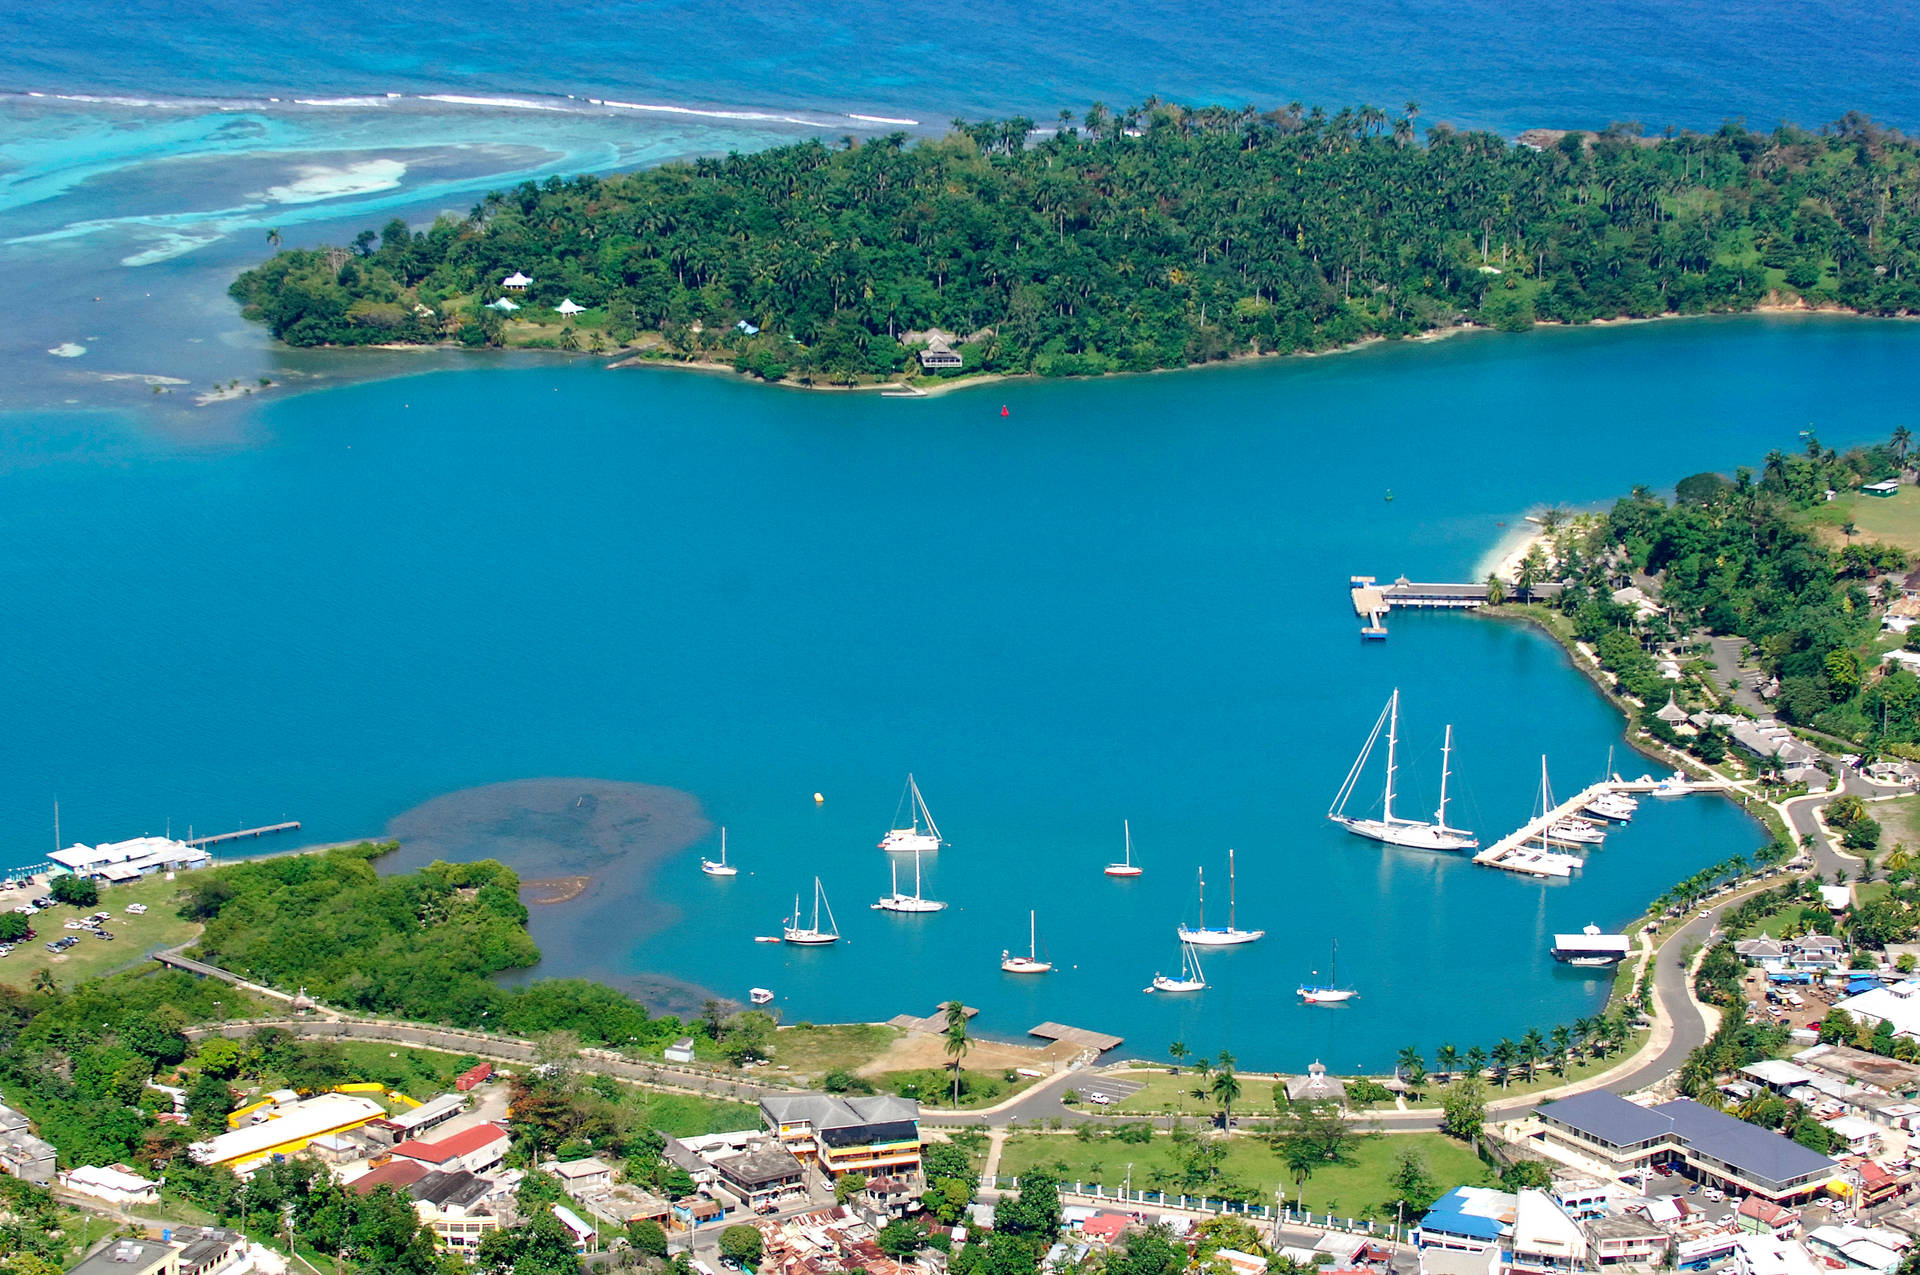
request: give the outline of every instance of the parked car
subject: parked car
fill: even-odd
[[[140,903],[128,904],[125,910],[128,914],[138,915],[145,914],[148,910],[148,905]]]

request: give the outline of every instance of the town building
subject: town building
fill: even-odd
[[[1542,1140],[1606,1164],[1615,1173],[1639,1172],[1659,1164],[1673,1163],[1695,1178],[1744,1195],[1757,1194],[1776,1203],[1804,1199],[1843,1177],[1841,1165],[1787,1138],[1686,1098],[1644,1108],[1604,1091],[1594,1091],[1537,1107]]]
[[[803,1162],[817,1163],[824,1172],[836,1177],[843,1173],[919,1174],[921,1163],[921,1142],[918,1101],[888,1095],[847,1097],[823,1094],[769,1096],[760,1101],[763,1119],[785,1148]]]
[[[1501,1247],[1511,1236],[1516,1217],[1518,1198],[1515,1194],[1490,1188],[1460,1186],[1441,1196],[1421,1219],[1414,1233],[1415,1242],[1423,1248],[1433,1247],[1478,1252]]]
[[[936,333],[929,336],[927,347],[918,353],[918,359],[923,369],[931,371],[953,370],[964,366],[963,356],[951,346],[951,337],[945,334]]]
[[[59,1176],[60,1183],[70,1191],[120,1206],[158,1203],[160,1183],[140,1177],[129,1166],[116,1164],[108,1167],[81,1166]]]
[[[412,1159],[429,1167],[448,1171],[463,1169],[476,1174],[488,1172],[502,1163],[511,1141],[506,1130],[492,1123],[485,1123],[438,1140],[408,1140],[395,1145],[392,1155],[397,1159]]]
[[[24,1129],[0,1132],[0,1171],[17,1178],[44,1185],[53,1181],[56,1165],[56,1152],[53,1146]]]
[[[1785,1238],[1792,1236],[1801,1223],[1802,1216],[1798,1211],[1755,1196],[1744,1197],[1735,1213],[1735,1223],[1738,1228],[1749,1233]]]
[[[223,1275],[226,1271],[242,1275],[254,1269],[245,1239],[235,1230],[211,1227],[186,1225],[172,1228],[169,1235],[162,1237],[181,1248],[177,1260],[179,1275]]]
[[[325,1093],[308,1098],[273,1102],[271,1116],[257,1123],[247,1124],[190,1146],[189,1151],[195,1162],[206,1165],[225,1165],[244,1175],[273,1157],[290,1155],[306,1148],[315,1138],[354,1129],[386,1116],[381,1105],[359,1094]]]
[[[1347,1097],[1346,1084],[1341,1078],[1328,1075],[1326,1067],[1317,1060],[1310,1064],[1305,1075],[1288,1077],[1284,1084],[1288,1104],[1331,1102],[1344,1107]]]
[[[182,1250],[180,1246],[156,1240],[117,1239],[104,1245],[68,1271],[67,1275],[180,1275],[179,1256]]]
[[[1910,979],[1893,985],[1880,987],[1841,999],[1834,1006],[1871,1030],[1886,1022],[1895,1036],[1920,1038],[1920,979]]]
[[[737,1155],[726,1157],[713,1162],[719,1176],[714,1190],[732,1198],[735,1205],[757,1212],[772,1212],[785,1203],[805,1199],[804,1166],[792,1153],[780,1147],[768,1146]]]
[[[559,1179],[563,1187],[569,1195],[606,1189],[613,1185],[613,1167],[595,1158],[590,1157],[569,1161],[548,1160],[543,1166],[544,1170]]]
[[[469,1100],[461,1093],[441,1094],[412,1109],[398,1112],[383,1119],[372,1122],[366,1127],[368,1132],[390,1146],[411,1138],[416,1139],[456,1118],[467,1110]]]
[[[695,1060],[694,1043],[691,1037],[680,1037],[673,1042],[662,1052],[666,1061],[683,1065],[692,1064]]]

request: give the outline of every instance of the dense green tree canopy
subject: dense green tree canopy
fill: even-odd
[[[1466,319],[1495,326],[1752,308],[1775,295],[1881,314],[1920,310],[1920,173],[1914,144],[1852,114],[1818,135],[1788,126],[1760,134],[1730,123],[1716,132],[1644,140],[1632,125],[1520,146],[1489,133],[1414,128],[1377,110],[1185,108],[1155,103],[1117,115],[1095,106],[1080,126],[1041,137],[1025,119],[973,124],[911,146],[903,133],[837,149],[816,141],[608,177],[555,178],[488,195],[470,214],[415,233],[398,220],[342,249],[283,251],[233,284],[248,313],[291,344],[527,340],[489,306],[516,270],[535,280],[518,298],[525,318],[573,299],[593,349],[658,330],[668,353],[727,357],[762,376],[856,380],[910,367],[899,333],[937,326],[967,338],[967,369],[1067,374],[1177,366],[1249,351],[1284,352],[1421,332]],[[580,345],[572,327],[546,344]]]

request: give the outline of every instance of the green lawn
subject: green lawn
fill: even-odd
[[[774,1043],[774,1063],[788,1067],[795,1078],[814,1078],[836,1068],[853,1071],[879,1058],[902,1033],[894,1028],[881,1024],[805,1025],[780,1028]]]
[[[1492,1174],[1467,1146],[1437,1133],[1368,1135],[1355,1140],[1349,1162],[1319,1170],[1301,1188],[1295,1184],[1281,1159],[1263,1139],[1244,1136],[1231,1138],[1221,1173],[1234,1195],[1263,1202],[1272,1200],[1277,1186],[1286,1185],[1288,1203],[1317,1212],[1392,1221],[1390,1177],[1406,1150],[1419,1154],[1438,1189],[1492,1183]],[[1002,1154],[1000,1174],[1015,1176],[1037,1167],[1056,1171],[1068,1185],[1075,1181],[1118,1188],[1126,1178],[1129,1164],[1135,1189],[1180,1191],[1178,1168],[1186,1151],[1175,1139],[1159,1134],[1146,1144],[1126,1143],[1110,1136],[1089,1142],[1068,1134],[1019,1133],[1009,1137]]]
[[[189,941],[199,933],[199,923],[181,920],[176,912],[181,883],[156,875],[129,884],[103,887],[97,907],[81,909],[58,904],[29,918],[38,936],[17,946],[10,956],[0,960],[0,981],[21,988],[29,987],[38,971],[48,968],[62,988],[142,964],[155,952]],[[65,930],[64,922],[88,916],[99,910],[114,914],[104,927],[115,939],[106,942],[83,932]],[[68,934],[76,934],[81,941],[67,952],[56,956],[43,945]],[[145,903],[150,909],[145,915],[130,915],[123,910],[130,903]]]
[[[1897,845],[1905,844],[1910,855],[1920,854],[1920,795],[1899,797],[1889,801],[1877,801],[1869,804],[1868,809],[1871,816],[1882,824],[1883,829],[1878,857],[1890,852]]]
[[[1900,488],[1895,496],[1884,498],[1865,495],[1857,491],[1842,492],[1832,501],[1821,504],[1809,511],[1808,517],[1815,525],[1829,529],[1829,538],[1835,544],[1845,543],[1839,530],[1849,521],[1856,525],[1857,537],[1900,547],[1912,555],[1920,555],[1920,487],[1908,485]]]

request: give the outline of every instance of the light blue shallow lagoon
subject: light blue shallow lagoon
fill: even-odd
[[[1831,444],[1880,436],[1903,415],[1920,325],[1808,318],[1705,320],[1375,347],[1339,356],[1081,383],[1013,383],[918,401],[780,390],[697,373],[499,360],[188,417],[21,413],[0,417],[8,729],[0,739],[0,834],[16,862],[43,855],[56,798],[70,840],[303,819],[312,841],[367,835],[436,795],[502,781],[554,775],[657,784],[693,795],[698,812],[661,812],[649,853],[613,854],[586,898],[535,912],[548,973],[583,973],[692,998],[771,987],[787,1020],[881,1019],[959,994],[1008,1035],[1050,1018],[1115,1033],[1149,1055],[1176,1039],[1266,1066],[1383,1066],[1401,1044],[1486,1043],[1589,1011],[1607,980],[1556,968],[1546,952],[1554,931],[1623,924],[1672,879],[1761,843],[1757,825],[1717,797],[1651,804],[1570,882],[1547,884],[1346,837],[1323,814],[1390,689],[1403,691],[1404,809],[1431,807],[1442,727],[1455,725],[1454,820],[1496,836],[1526,818],[1544,753],[1563,792],[1599,775],[1622,724],[1550,644],[1525,628],[1461,615],[1395,615],[1385,644],[1361,644],[1344,588],[1349,573],[1471,579],[1503,531],[1538,501],[1582,504],[1792,445],[1810,421]],[[906,919],[867,908],[890,885],[879,841],[911,769],[952,845],[926,861],[926,891],[950,910]],[[1195,871],[1207,870],[1209,922],[1224,920],[1226,850],[1238,852],[1238,920],[1267,938],[1207,957],[1204,995],[1144,996],[1151,975],[1178,967],[1175,924],[1196,919]],[[847,941],[817,952],[761,944],[818,874]],[[1359,1002],[1343,1010],[1306,1010],[1291,995],[1336,942]],[[998,971],[1001,949],[1024,945],[1030,908],[1056,973],[1024,981]],[[699,873],[718,841],[697,814],[729,828],[732,881]],[[1104,878],[1130,818],[1142,879]],[[498,851],[455,830],[440,852]],[[501,827],[539,842],[535,817]]]

